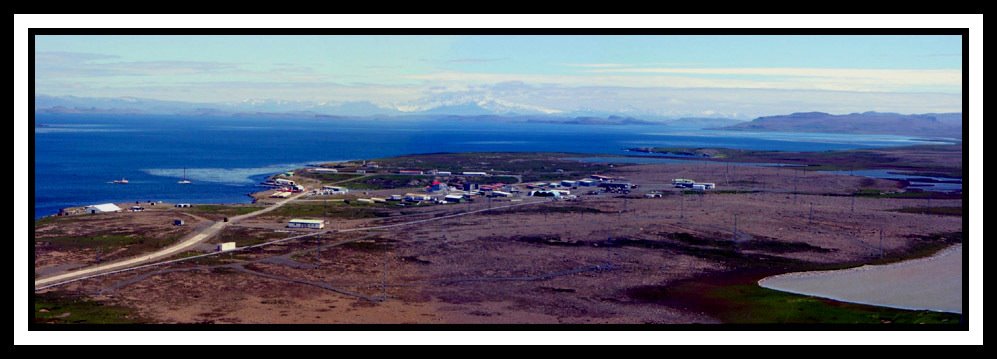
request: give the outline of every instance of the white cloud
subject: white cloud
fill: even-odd
[[[706,88],[785,89],[792,90],[818,90],[884,92],[958,92],[961,88],[961,72],[949,70],[886,70],[822,69],[677,69],[673,72],[663,69],[600,69],[585,71],[590,73],[574,75],[524,74],[509,74],[447,71],[424,74],[409,75],[404,78],[447,87],[451,89],[462,89],[476,85],[515,82],[556,86],[606,86],[639,87]],[[760,78],[746,78],[753,75]],[[729,75],[724,78],[717,75]]]
[[[951,89],[961,89],[961,70],[955,69],[860,69],[838,68],[650,68],[628,67],[626,68],[596,69],[584,70],[589,73],[640,74],[703,75],[752,76],[768,78],[758,83],[775,83],[780,88],[816,88],[859,91],[874,91],[886,89],[901,90],[906,87],[943,87]],[[755,88],[769,88],[767,84]]]
[[[666,64],[641,65],[610,63],[562,64],[577,69],[570,74],[541,74],[444,71],[410,74],[392,78],[393,83],[350,83],[350,79],[369,80],[361,74],[346,78],[324,73],[315,66],[276,64],[257,69],[247,69],[235,63],[176,61],[121,61],[119,57],[96,54],[40,51],[37,55],[38,75],[35,88],[38,94],[107,97],[131,96],[167,100],[198,102],[228,102],[251,98],[325,102],[362,101],[405,109],[423,109],[433,104],[455,105],[463,101],[477,103],[481,106],[547,113],[573,112],[582,109],[633,114],[675,115],[734,114],[747,117],[801,111],[851,112],[872,110],[910,113],[959,111],[961,107],[961,72],[957,70],[775,68],[687,68]],[[458,60],[468,62],[488,60],[467,58]]]
[[[618,68],[629,67],[633,65],[617,63],[578,63],[576,64],[564,64],[562,65],[570,67],[593,68]]]

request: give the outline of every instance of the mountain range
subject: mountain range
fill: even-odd
[[[79,113],[197,115],[282,114],[342,116],[347,117],[448,115],[459,116],[529,116],[574,118],[578,117],[593,118],[625,117],[638,118],[642,121],[659,122],[674,121],[682,116],[665,116],[647,112],[624,106],[615,111],[595,110],[584,108],[566,111],[483,96],[440,95],[409,103],[394,105],[381,105],[366,101],[320,102],[265,99],[249,99],[237,102],[205,103],[170,101],[131,97],[101,98],[37,95],[35,99],[36,113]],[[689,116],[684,123],[696,123],[705,118]],[[739,121],[737,120],[712,118],[713,126],[719,126],[715,121]],[[579,123],[592,122],[579,119]]]
[[[622,108],[616,112],[583,109],[564,111],[494,99],[465,96],[436,97],[432,100],[390,107],[364,101],[322,102],[248,99],[243,101],[222,103],[199,103],[126,97],[114,98],[98,98],[37,95],[35,99],[36,113],[143,114],[185,115],[190,116],[246,116],[339,118],[386,117],[459,121],[478,120],[586,125],[613,125],[658,124],[687,129],[707,129],[737,131],[821,132],[828,133],[887,134],[926,137],[962,138],[962,113],[903,114],[880,112],[868,112],[837,115],[821,112],[801,112],[784,115],[758,117],[750,121],[731,118],[703,117],[667,117],[644,113],[631,108]]]
[[[754,120],[729,126],[721,127],[715,129],[739,131],[817,132],[830,133],[875,134],[887,134],[926,137],[962,138],[962,113],[954,113],[900,114],[896,113],[868,112],[837,115],[820,112],[802,112],[785,115],[758,117]]]

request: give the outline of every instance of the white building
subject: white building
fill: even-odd
[[[407,193],[404,198],[407,201],[415,202],[422,201],[426,201],[433,200],[431,196],[427,194],[411,193]]]
[[[270,195],[271,198],[289,198],[292,194],[291,192],[283,191],[277,191]]]
[[[346,188],[345,187],[331,186],[327,186],[329,185],[321,187],[326,194],[338,195],[341,194],[346,194],[350,191]]]
[[[511,197],[512,195],[512,193],[501,191],[491,191],[492,195],[496,197]]]
[[[236,243],[234,242],[225,242],[223,243],[219,243],[216,247],[216,251],[219,252],[227,251],[236,249]]]
[[[466,171],[461,173],[463,174],[461,175],[468,176],[487,176],[487,173],[485,172],[470,172]]]
[[[560,191],[542,190],[534,190],[529,193],[529,196],[538,197],[552,197],[559,198],[561,195]]]
[[[314,172],[321,173],[338,173],[338,170],[333,168],[318,167],[311,170]]]
[[[320,229],[324,228],[324,220],[308,219],[291,219],[288,223],[287,228],[305,228]]]
[[[86,207],[86,212],[92,214],[101,213],[120,212],[123,210],[116,205],[112,203],[101,204],[91,205]]]
[[[290,180],[282,178],[278,178],[274,180],[274,183],[279,186],[294,186],[296,183],[292,180]]]

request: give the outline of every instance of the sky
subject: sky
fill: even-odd
[[[470,102],[540,113],[569,113],[582,110],[669,116],[709,116],[746,117],[802,111],[848,112],[885,111],[906,113],[957,112],[961,107],[961,38],[957,36],[718,36],[581,36],[354,36],[63,36],[42,35],[36,36],[36,95],[102,97],[133,97],[184,102],[231,103],[266,99],[326,103],[364,101],[405,112]]]

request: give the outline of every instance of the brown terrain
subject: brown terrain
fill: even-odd
[[[145,269],[78,281],[49,291],[81,295],[100,302],[130,308],[151,322],[174,323],[715,323],[720,320],[705,313],[637,298],[634,289],[668,285],[708,275],[764,266],[768,269],[806,265],[858,264],[917,248],[926,234],[963,232],[961,217],[895,211],[911,207],[960,207],[961,199],[933,200],[851,196],[859,190],[898,191],[898,182],[785,169],[741,166],[733,170],[720,163],[617,166],[612,172],[641,187],[629,195],[606,193],[587,195],[588,187],[571,190],[579,199],[551,201],[385,229],[331,233]],[[400,207],[388,204],[359,206],[316,196],[228,227],[211,242],[235,241],[242,247],[311,231],[284,229],[288,217],[326,218],[328,230],[341,230],[407,222],[522,202],[480,198],[471,203]],[[93,250],[66,251],[47,247],[43,238],[85,234],[88,230],[114,228],[122,234],[156,233],[157,238],[176,238],[182,234],[168,224],[177,214],[145,212],[80,217],[37,227],[36,271],[54,265],[93,263]],[[687,194],[670,186],[672,177],[717,183],[718,189],[704,194]],[[401,194],[419,189],[353,191],[347,198]],[[642,198],[647,191],[664,191],[663,198]]]
[[[47,218],[36,225],[34,247],[36,275],[44,276],[50,273],[59,272],[128,257],[162,248],[179,241],[183,236],[207,225],[209,221],[198,215],[177,211],[167,205],[159,204],[160,208],[148,208],[142,212],[127,212]],[[173,219],[181,219],[185,221],[185,226],[173,226]],[[118,207],[129,208],[127,204],[122,204]]]

